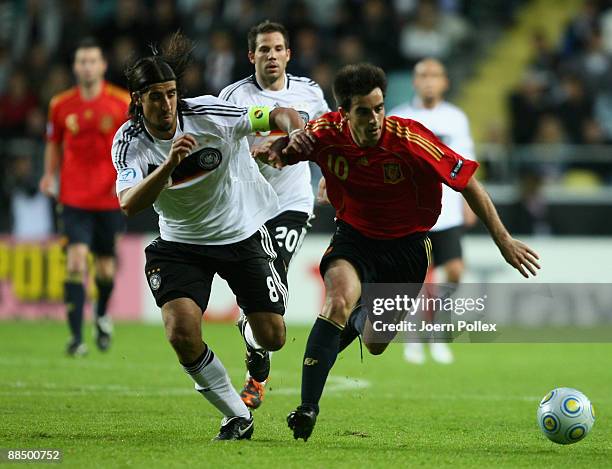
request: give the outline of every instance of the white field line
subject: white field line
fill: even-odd
[[[0,396],[81,396],[89,394],[109,394],[126,397],[181,396],[193,395],[195,391],[187,382],[185,387],[163,387],[157,386],[149,388],[128,386],[119,384],[91,384],[66,386],[53,383],[29,383],[18,381],[7,383],[0,383]],[[452,394],[411,394],[407,399],[446,401],[471,400],[476,401],[520,401],[537,403],[542,396],[506,395],[489,395],[457,393]],[[330,376],[324,392],[334,394],[345,391],[365,389],[371,386],[370,381],[349,377],[342,377]],[[281,395],[299,395],[301,390],[297,387],[283,387],[275,380],[268,396]],[[401,396],[391,393],[376,393],[376,399],[383,399],[402,400]],[[610,399],[598,399],[599,403]]]
[[[110,394],[123,397],[148,397],[181,396],[194,395],[195,391],[189,384],[183,387],[165,387],[139,388],[115,384],[98,384],[63,386],[53,383],[28,383],[18,382],[0,383],[0,396],[14,397],[27,396],[82,396],[92,394]],[[392,393],[375,393],[375,399],[405,400],[468,401],[530,402],[536,404],[541,400],[543,396],[474,394],[457,393],[449,394],[411,394],[405,397]],[[371,387],[371,383],[367,380],[348,377],[341,377],[329,376],[324,394],[336,394],[352,390],[365,389]],[[300,394],[300,387],[282,387],[275,383],[267,396],[282,395],[291,396]],[[610,403],[612,399],[604,398],[597,398],[595,404]]]
[[[0,396],[42,396],[46,395],[63,396],[75,396],[99,393],[110,394],[117,396],[131,397],[160,396],[173,396],[192,395],[196,392],[187,382],[185,387],[164,387],[156,386],[148,388],[140,387],[134,387],[118,384],[89,384],[68,386],[45,382],[39,383],[29,383],[19,381],[7,383],[0,383]],[[370,381],[348,377],[340,377],[330,376],[325,390],[326,394],[366,388],[371,385]],[[278,395],[300,395],[300,387],[285,387],[274,384],[269,392],[269,396]]]
[[[18,367],[45,366],[56,369],[60,367],[63,369],[105,369],[109,370],[128,369],[142,370],[143,369],[159,370],[164,369],[180,369],[178,363],[174,364],[162,364],[150,362],[142,362],[124,361],[111,363],[104,361],[91,360],[88,358],[72,358],[68,357],[52,358],[28,357],[23,359],[11,357],[0,357],[0,365]]]
[[[123,396],[173,396],[190,395],[194,392],[187,382],[185,387],[132,387],[121,384],[94,384],[59,386],[54,383],[3,382],[0,378],[0,396],[11,396],[72,395],[76,396],[91,393],[110,393]],[[64,358],[66,359],[30,357],[23,359],[8,357],[0,357],[0,365],[24,367],[42,365],[52,369],[58,367],[74,369],[89,368],[111,370],[124,369],[153,370],[157,372],[164,370],[172,370],[182,372],[178,364],[137,363],[129,362],[111,363],[81,359]],[[434,400],[447,400],[452,401],[463,400],[486,401],[521,401],[538,403],[543,396],[459,393],[411,395],[405,399]],[[357,378],[329,376],[324,393],[338,393],[343,391],[369,388],[372,384],[367,380]],[[273,373],[270,395],[300,395],[300,387],[284,387],[278,384],[282,378],[299,384],[299,375],[292,373]],[[400,394],[387,393],[376,393],[376,398],[402,400]],[[227,371],[232,375],[243,375],[245,370],[232,368]],[[597,403],[612,402],[612,398],[596,399]]]

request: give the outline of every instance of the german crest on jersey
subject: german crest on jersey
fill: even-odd
[[[398,163],[384,163],[383,168],[384,166],[384,183],[395,184],[400,182],[405,179],[401,169],[401,165]]]
[[[197,163],[200,168],[209,171],[214,169],[218,167],[222,160],[222,154],[218,149],[210,147],[206,147],[194,153],[192,157],[197,159]]]

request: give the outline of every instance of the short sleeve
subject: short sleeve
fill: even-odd
[[[60,120],[59,116],[58,103],[54,98],[49,105],[47,125],[46,132],[46,138],[48,142],[61,143],[63,139],[64,129],[63,124]]]
[[[239,140],[244,137],[248,136],[257,132],[266,132],[270,131],[270,117],[271,109],[267,106],[250,106],[247,108],[235,108],[240,110],[240,114],[226,118],[224,124],[231,140]]]
[[[317,106],[314,113],[313,118],[315,119],[326,113],[330,112],[330,109],[326,101],[322,89],[317,84],[315,90],[317,97]]]
[[[260,106],[242,107],[221,99],[210,96],[204,96],[196,98],[185,99],[186,108],[183,112],[183,116],[192,116],[197,119],[199,118],[203,119],[200,124],[203,128],[211,126],[215,127],[220,130],[228,142],[236,141],[258,131],[265,131],[269,130],[269,121],[270,109],[266,106]]]
[[[230,103],[237,104],[237,99],[236,95],[238,94],[236,92],[237,84],[235,83],[229,85],[220,91],[218,96],[220,100],[226,101]]]
[[[406,133],[407,138],[401,140],[411,153],[418,155],[422,161],[426,163],[439,177],[442,183],[457,191],[462,191],[479,166],[475,161],[465,158],[454,151],[439,140],[431,131],[421,124],[416,121],[411,121],[410,127]]]
[[[116,193],[118,194],[127,189],[134,186],[144,179],[145,175],[145,170],[141,159],[138,152],[138,147],[137,140],[129,130],[124,131],[121,128],[116,134],[114,138],[111,151],[113,163],[117,172],[116,187]]]

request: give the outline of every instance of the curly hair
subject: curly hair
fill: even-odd
[[[384,96],[386,94],[387,82],[386,76],[384,72],[380,67],[367,63],[360,63],[345,66],[338,71],[334,80],[333,87],[333,92],[338,106],[343,107],[346,111],[350,110],[351,103],[354,96],[363,96],[367,95],[376,88],[380,88]]]

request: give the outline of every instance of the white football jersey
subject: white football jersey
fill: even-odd
[[[258,84],[254,75],[233,83],[222,90],[218,97],[241,106],[264,105],[271,107],[286,107],[295,109],[306,123],[329,111],[321,89],[316,82],[308,78],[285,74],[285,88],[275,91],[264,89]],[[297,164],[285,167],[281,170],[272,167],[263,163],[259,163],[260,171],[272,186],[278,195],[280,207],[279,213],[289,210],[304,212],[311,214],[313,210],[314,198],[311,183],[311,176],[308,162],[301,162]],[[259,133],[249,137],[249,146],[257,145],[269,138],[270,133]],[[274,132],[272,137],[286,135],[282,132]]]
[[[168,241],[205,245],[222,245],[238,242],[249,237],[278,212],[278,199],[273,189],[261,175],[257,166],[250,155],[246,136],[252,132],[253,126],[248,108],[232,105],[211,95],[181,100],[179,105],[177,130],[172,140],[161,140],[154,137],[148,132],[143,124],[127,121],[117,132],[114,138],[112,149],[113,162],[117,171],[116,189],[118,193],[137,184],[167,159],[173,140],[185,133],[191,134],[198,142],[196,149],[175,168],[166,188],[162,190],[153,206],[158,215],[161,238]],[[259,117],[264,113],[259,112],[253,113]]]
[[[442,142],[465,158],[474,160],[474,144],[471,138],[468,119],[464,112],[456,106],[445,101],[430,109],[424,107],[419,99],[415,99],[412,104],[408,103],[393,108],[388,114],[415,120],[421,123],[435,134]],[[463,225],[464,221],[463,210],[463,196],[458,192],[443,184],[442,205],[440,216],[431,231],[439,231]]]

